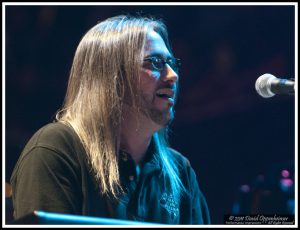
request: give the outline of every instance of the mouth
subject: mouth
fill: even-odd
[[[175,93],[174,90],[167,88],[163,88],[165,89],[160,89],[156,92],[156,96],[161,99],[166,100],[171,106],[174,105],[174,97]]]

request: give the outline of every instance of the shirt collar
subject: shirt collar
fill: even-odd
[[[147,173],[153,170],[157,170],[160,169],[159,153],[157,151],[153,140],[151,140],[149,147],[148,147],[144,161],[143,167],[142,171],[146,170],[148,172]],[[120,149],[118,158],[120,171],[123,173],[123,169],[124,170],[128,173],[132,174],[136,167],[134,160],[128,152],[121,150]]]

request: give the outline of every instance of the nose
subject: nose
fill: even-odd
[[[178,81],[178,77],[179,78],[177,73],[167,64],[166,65],[165,70],[163,75],[162,78],[163,81],[166,82],[173,84],[174,84]]]

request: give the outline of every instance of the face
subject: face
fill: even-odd
[[[173,70],[169,64],[165,64],[161,70],[155,69],[150,61],[144,61],[139,73],[140,77],[141,104],[141,110],[150,117],[152,121],[161,126],[165,126],[173,119],[174,115],[173,109],[176,90],[176,82],[178,81],[178,77],[177,73]],[[171,59],[172,57],[163,40],[161,36],[157,32],[151,31],[148,35],[144,51],[144,59],[152,57],[157,57],[163,60]]]

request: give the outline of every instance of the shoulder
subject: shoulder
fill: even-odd
[[[72,128],[59,122],[48,124],[39,129],[31,138],[26,145],[21,154],[15,166],[12,176],[13,179],[16,175],[24,172],[29,173],[36,172],[36,176],[42,172],[47,172],[51,169],[51,172],[66,171],[67,169],[71,169],[68,171],[76,171],[80,166],[80,162],[79,158],[82,154],[84,150],[79,147],[79,139],[76,135]]]
[[[177,165],[181,179],[182,179],[184,184],[192,184],[197,183],[197,177],[195,172],[191,164],[189,159],[179,152],[171,148],[169,148],[171,156],[169,157],[172,157],[174,163]]]
[[[21,154],[17,163],[19,164],[26,159],[36,160],[39,159],[43,159],[43,161],[52,159],[55,160],[64,159],[65,161],[73,164],[79,160],[78,157],[84,154],[84,149],[81,143],[79,138],[75,132],[72,128],[60,122],[56,122],[54,123],[50,123],[44,126],[37,131],[31,138],[26,145]]]
[[[34,148],[39,147],[47,148],[56,151],[60,152],[61,151],[73,152],[75,147],[76,149],[77,147],[77,143],[80,142],[78,137],[72,128],[60,122],[55,122],[46,125],[39,129],[32,137],[27,144],[24,150],[29,151]]]
[[[176,163],[180,165],[182,167],[188,168],[191,167],[190,161],[182,154],[176,150],[172,148],[167,148],[169,149],[169,153],[171,154],[172,159],[174,159]]]
[[[59,143],[73,140],[76,136],[76,135],[72,128],[60,122],[55,122],[46,125],[41,128],[34,134],[33,138],[37,138],[35,139],[41,144],[46,143],[44,144],[49,143],[48,144],[55,141],[59,142]]]

